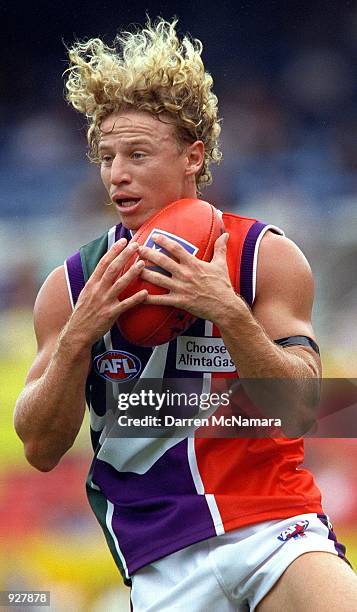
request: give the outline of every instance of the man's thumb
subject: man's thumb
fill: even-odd
[[[221,257],[223,255],[225,256],[227,244],[229,236],[230,235],[226,232],[219,236],[215,242],[214,247],[214,251],[213,258]]]

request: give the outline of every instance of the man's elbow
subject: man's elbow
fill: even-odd
[[[289,421],[282,424],[282,428],[284,435],[290,438],[299,438],[305,435],[313,429],[317,420],[311,415],[309,416],[302,416],[293,419],[289,419]]]
[[[285,420],[283,427],[284,432],[287,437],[298,438],[296,437],[301,437],[314,430],[317,420],[317,413],[318,399],[314,398],[314,400],[311,399],[305,403],[301,403],[295,407],[290,414],[289,418]]]
[[[286,417],[283,424],[283,432],[289,437],[301,437],[314,429],[316,424],[320,399],[321,387],[321,383],[320,379],[313,377],[300,382],[299,386],[291,393],[290,409],[286,413]]]
[[[59,462],[61,458],[65,453],[67,449],[57,453],[49,452],[42,448],[38,445],[34,443],[29,442],[24,444],[24,450],[25,456],[29,464],[36,469],[42,472],[48,472],[52,470],[56,467]]]
[[[316,415],[310,412],[300,417],[300,418],[296,424],[296,435],[292,437],[302,437],[310,432],[315,428],[316,422]]]

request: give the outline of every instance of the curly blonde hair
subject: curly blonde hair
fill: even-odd
[[[160,18],[154,25],[149,19],[144,29],[131,32],[123,32],[116,37],[113,48],[107,46],[98,38],[76,43],[68,50],[70,64],[66,72],[66,98],[76,110],[86,115],[89,125],[87,135],[89,146],[89,159],[99,163],[98,146],[101,133],[100,128],[103,119],[111,113],[129,109],[148,112],[160,119],[168,116],[176,129],[176,136],[179,144],[192,143],[197,140],[202,140],[205,146],[204,164],[196,177],[197,188],[213,181],[208,165],[212,162],[219,162],[222,156],[219,146],[220,124],[218,117],[217,97],[212,91],[213,79],[205,69],[201,58],[202,44],[199,40],[186,37],[180,42],[176,32],[176,18],[171,23]]]

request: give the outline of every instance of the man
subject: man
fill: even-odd
[[[226,262],[227,232],[217,239],[212,262],[201,262],[166,237],[157,237],[157,244],[165,248],[175,259],[132,242],[130,234],[170,202],[197,196],[198,188],[210,181],[209,162],[220,160],[217,100],[212,91],[212,80],[203,67],[200,41],[178,40],[174,25],[161,20],[133,34],[124,33],[118,40],[119,51],[109,49],[98,39],[74,46],[69,53],[71,62],[67,82],[68,100],[89,119],[88,139],[92,158],[100,164],[102,179],[121,222],[106,235],[84,247],[48,277],[37,298],[34,314],[38,353],[16,407],[15,425],[30,463],[42,471],[51,470],[73,443],[83,420],[86,390],[90,410],[92,440],[95,452],[87,483],[90,503],[104,531],[109,546],[126,582],[132,584],[131,598],[134,611],[203,610],[302,610],[353,610],[357,599],[356,577],[343,559],[344,555],[321,508],[320,495],[309,472],[298,468],[302,460],[302,441],[294,438],[194,440],[117,439],[111,435],[106,415],[112,391],[98,365],[98,359],[121,353],[141,363],[141,377],[182,377],[175,367],[177,340],[151,349],[134,346],[122,337],[115,322],[128,309],[139,304],[165,304],[182,308],[198,318],[186,333],[201,347],[208,338],[227,348],[241,378],[275,378],[304,379],[320,377],[320,362],[310,319],[313,296],[313,283],[309,266],[298,248],[274,228],[252,220],[252,231],[245,236],[240,262],[247,290],[231,285]],[[120,293],[138,275],[170,290],[166,295],[150,296],[145,289],[121,301]],[[298,404],[292,400],[290,418],[295,427],[306,429],[313,419],[311,403]],[[144,267],[144,258],[170,272],[168,277]],[[135,251],[140,259],[121,277],[122,268]],[[206,385],[212,381],[212,370],[196,373]]]

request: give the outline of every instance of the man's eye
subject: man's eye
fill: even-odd
[[[106,163],[111,163],[113,159],[114,158],[110,155],[102,155],[101,158],[101,162]]]
[[[145,155],[145,153],[144,152],[136,151],[132,153],[131,156],[132,159],[140,159],[144,157]]]

